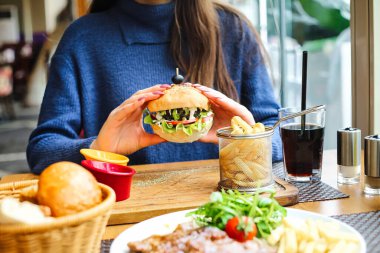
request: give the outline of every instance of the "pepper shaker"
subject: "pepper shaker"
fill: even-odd
[[[339,129],[337,133],[337,155],[338,169],[337,182],[341,184],[354,184],[360,182],[361,162],[361,130],[356,128],[348,127],[347,128]]]
[[[372,195],[380,195],[380,135],[373,135],[365,137],[365,172],[365,176],[364,193]]]

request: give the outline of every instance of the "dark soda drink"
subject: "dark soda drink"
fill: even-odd
[[[311,176],[321,168],[323,148],[324,134],[324,127],[307,123],[304,130],[301,129],[301,124],[297,123],[295,124],[289,124],[281,127],[281,136],[283,143],[283,152],[285,165],[288,175],[295,177],[307,177]]]

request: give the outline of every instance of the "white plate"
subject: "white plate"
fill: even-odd
[[[192,219],[184,215],[192,210],[184,210],[186,211],[181,211],[158,216],[139,223],[123,231],[113,242],[110,249],[110,253],[128,253],[129,251],[127,244],[130,242],[144,239],[152,235],[162,235],[170,233],[175,229],[178,224],[183,223]],[[350,226],[335,219],[315,213],[291,208],[287,208],[287,217],[301,219],[310,219],[326,221],[333,221],[340,224],[342,231],[354,233],[359,238],[360,244],[360,253],[366,253],[366,245],[363,238],[355,229]]]

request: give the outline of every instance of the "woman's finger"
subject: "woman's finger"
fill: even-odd
[[[142,148],[144,148],[148,146],[159,144],[159,143],[166,142],[166,140],[155,134],[151,134],[148,133],[144,134],[145,135],[141,137],[140,143]]]
[[[209,101],[213,107],[221,108],[220,107],[215,101],[214,101],[210,99]]]
[[[135,103],[135,102],[143,99],[146,101],[150,101],[158,98],[164,94],[164,92],[162,91],[153,91],[153,92],[137,94],[138,95],[134,95],[128,99],[123,102],[120,106],[123,106],[127,104]]]
[[[143,94],[137,95],[125,101],[119,106],[124,113],[122,113],[120,117],[125,117],[129,112],[130,114],[130,108],[133,108],[133,111],[139,109],[141,109],[137,111],[143,111],[143,109],[145,109],[147,101],[148,102],[157,99],[164,94],[162,91],[154,91],[154,92]],[[134,105],[132,107],[128,106],[130,105]]]
[[[229,98],[222,93],[211,88],[197,84],[195,84],[192,86],[201,91],[202,91],[203,96],[204,94],[214,106],[222,109],[225,111],[229,111],[231,114],[240,116],[246,121],[250,124],[254,124],[255,122],[253,117],[249,110],[235,101]]]
[[[245,107],[234,101],[230,99],[226,99],[222,98],[217,100],[217,103],[220,107],[221,108],[226,111],[229,111],[231,114],[239,116],[249,124],[251,125],[255,124],[254,118],[251,112]]]
[[[142,98],[132,103],[126,104],[124,104],[118,107],[111,112],[110,116],[119,121],[125,119],[125,117],[134,112],[138,109],[142,107],[142,106],[145,102],[145,97],[140,97]]]
[[[249,110],[245,107],[233,100],[223,95],[224,96],[219,96],[218,92],[208,91],[202,93],[206,96],[207,96],[212,103],[225,111],[229,111],[231,114],[236,115],[241,117],[248,123],[252,125],[256,123],[255,122],[253,116]]]
[[[153,92],[156,91],[163,91],[171,87],[171,85],[167,84],[157,84],[157,85],[144,89],[140,90],[133,94],[133,96],[136,95],[147,93]]]
[[[204,86],[194,86],[196,89],[200,91],[206,96],[210,99],[224,98],[228,98],[227,96],[220,92],[208,87]]]
[[[224,106],[228,104],[228,106],[232,107],[232,106],[237,108],[242,107],[244,107],[237,102],[229,98],[222,93],[217,91],[210,88],[206,88],[208,89],[202,92],[202,94],[203,94],[208,98],[216,103],[216,104]]]

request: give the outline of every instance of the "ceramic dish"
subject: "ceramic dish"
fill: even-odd
[[[181,211],[163,215],[146,220],[127,229],[118,236],[113,242],[110,249],[110,253],[130,253],[127,245],[129,242],[141,240],[153,235],[162,235],[170,233],[175,229],[178,224],[189,221],[191,218],[184,216],[191,210],[184,210],[186,211]],[[291,208],[287,208],[288,213],[287,217],[291,218],[320,220],[328,222],[334,222],[339,224],[342,231],[352,233],[358,238],[360,250],[358,253],[366,253],[366,245],[363,238],[355,229],[348,225],[335,219],[315,213]]]
[[[127,157],[119,154],[108,152],[98,150],[90,149],[81,149],[80,152],[85,158],[87,160],[91,160],[105,162],[122,165],[126,166],[128,164],[129,160]]]

